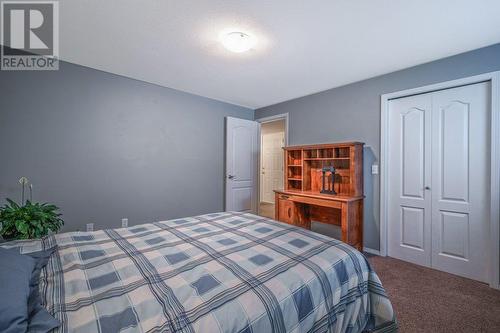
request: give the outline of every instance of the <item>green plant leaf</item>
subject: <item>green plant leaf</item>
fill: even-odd
[[[0,222],[2,226],[0,229],[0,235],[6,239],[25,239],[42,237],[48,234],[50,230],[57,232],[64,223],[59,212],[59,208],[55,205],[44,203],[38,203],[27,200],[25,204],[21,206],[10,199],[6,199],[7,203],[0,208]]]

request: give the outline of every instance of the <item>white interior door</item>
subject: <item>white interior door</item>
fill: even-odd
[[[283,150],[285,134],[284,132],[279,132],[275,133],[262,134],[262,148],[261,171],[261,201],[270,203],[274,203],[274,194],[273,190],[278,189],[283,189]]]
[[[238,118],[226,117],[226,194],[225,192],[226,201],[225,209],[228,211],[240,211],[257,212],[257,190],[258,160],[259,149],[258,148],[258,139],[259,125],[257,122]]]
[[[490,111],[489,83],[482,83],[440,91],[433,94],[432,127],[432,192],[433,196],[432,211],[432,267],[445,271],[485,282],[488,281],[489,216],[490,208],[490,165],[489,161],[490,151],[489,111]]]
[[[388,254],[399,259],[430,267],[431,259],[431,192],[425,187],[430,186],[431,180],[430,176],[431,100],[429,95],[418,95],[390,101],[389,109],[390,113],[390,130],[391,144],[389,165],[391,169],[391,173],[389,205]]]
[[[482,83],[392,100],[389,104],[389,122],[391,146],[389,160],[390,171],[389,206],[388,254],[393,257],[482,281],[488,281],[489,207],[489,173],[489,137],[489,83]]]

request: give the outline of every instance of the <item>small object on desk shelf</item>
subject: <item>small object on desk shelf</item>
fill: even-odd
[[[322,189],[319,193],[336,195],[337,194],[335,190],[334,191],[335,178],[335,174],[336,170],[334,167],[330,166],[328,167],[323,167],[322,170]],[[330,177],[326,176],[329,171],[330,173]],[[328,185],[327,183],[326,185],[327,181],[328,179]]]

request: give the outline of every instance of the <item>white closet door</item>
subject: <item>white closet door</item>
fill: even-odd
[[[388,251],[389,256],[421,265],[430,266],[431,252],[431,191],[424,189],[430,184],[431,124],[431,95],[418,95],[390,101],[389,107],[390,117],[389,121],[390,135],[390,177]]]
[[[389,105],[390,150],[389,163],[390,168],[388,254],[393,257],[481,281],[488,282],[489,208],[490,176],[490,128],[489,82],[466,86],[392,100]]]
[[[433,197],[432,208],[432,267],[444,271],[486,282],[488,281],[488,236],[490,176],[489,157],[490,153],[489,144],[490,133],[489,128],[489,83],[481,83],[432,93],[432,114],[432,193]]]

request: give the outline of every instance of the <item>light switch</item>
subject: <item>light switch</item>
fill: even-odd
[[[375,175],[379,173],[379,166],[375,164],[371,166],[371,172],[374,176]]]
[[[128,218],[124,218],[121,220],[121,224],[122,228],[124,228],[128,227]]]
[[[94,223],[89,223],[87,224],[86,225],[86,230],[87,232],[91,232],[94,231]]]

